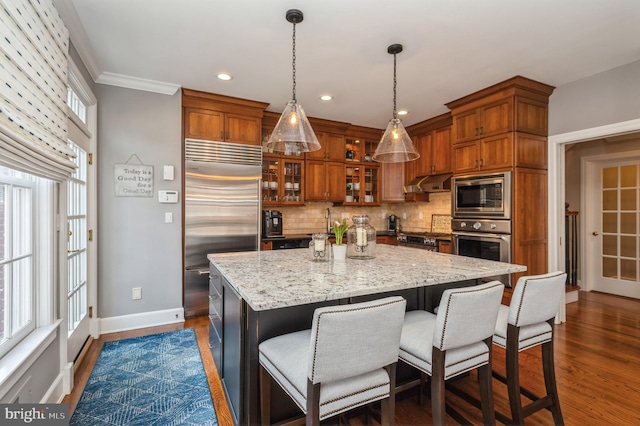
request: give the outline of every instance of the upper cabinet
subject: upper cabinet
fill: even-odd
[[[407,182],[412,180],[416,177],[422,176],[451,173],[451,128],[452,118],[451,113],[446,113],[441,115],[408,127],[407,130],[420,156],[417,160],[413,161],[407,163],[406,170],[407,175],[405,179]]]
[[[265,103],[230,97],[187,89],[183,89],[182,103],[183,109],[183,138],[203,139],[256,145],[260,145],[262,136],[262,118],[264,111],[268,104]]]
[[[322,201],[343,202],[346,196],[345,173],[345,131],[349,124],[326,120],[309,118],[311,125],[321,145],[321,150],[305,153],[305,201]]]
[[[554,87],[519,76],[510,79],[447,104],[453,114],[453,121],[451,137],[453,142],[451,164],[453,173],[458,174],[516,167],[547,169],[548,99]]]
[[[343,134],[315,131],[316,136],[321,146],[320,150],[309,152],[305,155],[307,159],[312,159],[345,162],[345,138]]]

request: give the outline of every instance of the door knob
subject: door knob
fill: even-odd
[[[596,231],[595,231],[591,233],[593,234],[591,235],[597,236],[600,234]]]

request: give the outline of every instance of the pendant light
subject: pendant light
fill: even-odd
[[[302,22],[303,18],[303,14],[300,10],[294,9],[286,11],[286,17],[287,21],[293,24],[293,34],[292,38],[293,44],[292,66],[293,74],[293,95],[292,100],[288,102],[283,113],[273,131],[270,138],[265,146],[278,152],[292,153],[301,152],[307,152],[319,150],[321,146],[301,106],[297,103],[296,96],[296,69],[295,65],[296,57],[295,51],[296,45],[296,24]]]
[[[387,50],[389,54],[393,54],[394,58],[393,102],[393,116],[389,123],[383,136],[372,158],[375,161],[389,163],[397,163],[415,160],[420,157],[413,144],[401,121],[397,116],[396,101],[396,55],[404,50],[402,44],[394,44],[389,46]]]

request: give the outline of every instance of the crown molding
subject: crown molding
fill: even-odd
[[[132,89],[151,92],[168,95],[174,95],[181,87],[180,85],[140,78],[107,72],[102,72],[95,81],[96,83],[109,85]]]

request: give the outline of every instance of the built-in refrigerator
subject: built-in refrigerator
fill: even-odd
[[[260,187],[262,156],[261,146],[192,139],[185,139],[184,239],[184,308],[186,317],[207,314],[209,309],[209,265],[207,254],[212,253],[250,251],[258,250],[260,233]]]

